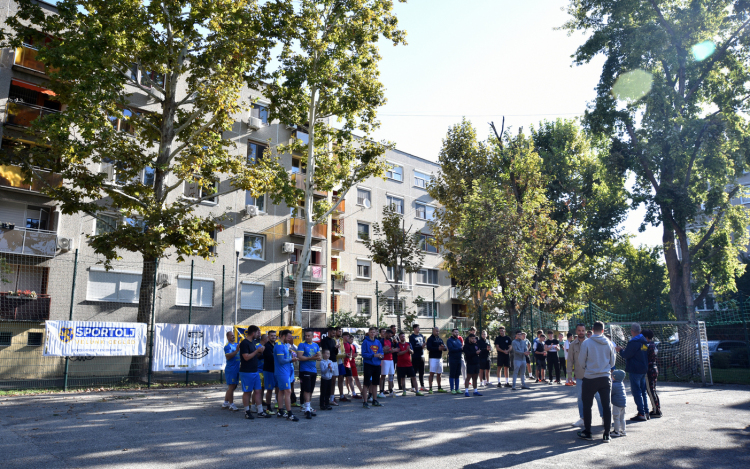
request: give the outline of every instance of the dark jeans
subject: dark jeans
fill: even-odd
[[[601,399],[603,414],[604,433],[609,435],[612,419],[610,402],[611,392],[611,378],[607,376],[598,378],[583,378],[582,383],[583,418],[585,431],[590,432],[592,419],[592,407],[595,394],[598,393]]]
[[[320,409],[324,409],[330,405],[329,400],[330,400],[331,392],[333,381],[332,379],[321,379],[320,396],[320,400],[319,405]]]
[[[566,380],[567,380],[567,374],[566,361],[565,357],[560,357],[559,359],[562,372],[562,373]]]
[[[459,379],[461,376],[461,362],[460,357],[453,359],[449,358],[449,379]]]
[[[547,360],[548,378],[551,382],[552,379],[553,367],[556,375],[556,381],[560,381],[560,363],[557,355],[548,355]]]
[[[424,387],[424,368],[425,368],[423,356],[416,357],[412,356],[412,361],[415,372],[419,378],[420,387]]]

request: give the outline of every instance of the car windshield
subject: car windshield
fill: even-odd
[[[709,341],[708,344],[709,351],[711,351],[712,352],[717,350],[719,343],[718,341]]]

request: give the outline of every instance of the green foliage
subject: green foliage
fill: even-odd
[[[589,63],[598,53],[605,56],[596,99],[586,116],[585,123],[593,132],[611,138],[612,148],[608,162],[611,171],[623,175],[631,171],[636,177],[632,204],[645,203],[647,210],[644,224],[663,225],[664,253],[670,281],[670,300],[678,319],[695,319],[694,291],[701,301],[710,289],[720,292],[735,291],[734,278],[745,270],[737,259],[748,243],[747,229],[750,219],[745,210],[730,204],[743,190],[737,186],[737,176],[747,169],[750,152],[750,128],[747,117],[749,106],[747,84],[750,80],[750,44],[748,6],[744,0],[696,1],[595,0],[587,1],[573,0],[568,9],[572,19],[563,27],[570,32],[584,31],[592,33],[573,55],[576,64]],[[650,77],[650,86],[635,94],[627,94],[639,87],[632,82],[645,74]],[[715,47],[704,47],[709,40]]]
[[[360,328],[369,328],[369,316],[361,315],[349,311],[347,312],[336,312],[329,323],[329,326],[337,327]]]

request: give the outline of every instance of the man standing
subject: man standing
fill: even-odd
[[[495,339],[494,344],[498,354],[497,361],[497,376],[498,380],[497,387],[502,387],[501,380],[501,370],[504,374],[505,380],[505,387],[510,387],[509,380],[510,354],[510,348],[512,340],[508,335],[507,337],[505,328],[501,326],[499,329],[499,334]]]
[[[239,344],[235,342],[235,337],[232,331],[228,331],[226,335],[228,343],[224,348],[226,363],[224,372],[228,388],[225,394],[225,400],[222,405],[222,409],[228,409],[234,411],[240,411],[233,402],[235,390],[239,381],[240,358],[239,353]]]
[[[279,398],[279,391],[275,380],[274,369],[274,348],[276,344],[277,336],[276,331],[272,330],[267,333],[268,342],[264,348],[263,357],[264,357],[263,366],[263,375],[264,387],[266,391],[266,408],[268,412],[272,412],[272,397],[275,390],[276,399],[279,406],[281,405]]]
[[[591,409],[595,394],[599,393],[603,406],[603,422],[604,426],[603,443],[610,443],[610,428],[612,420],[610,403],[611,389],[611,370],[616,364],[616,354],[613,343],[603,336],[604,324],[598,320],[594,324],[592,337],[582,343],[576,365],[584,370],[582,394],[584,409],[584,430],[577,432],[580,439],[593,440],[591,432],[591,422],[592,418]]]
[[[385,380],[388,379],[388,385],[389,397],[394,397],[394,383],[393,383],[395,371],[393,359],[394,352],[398,351],[397,345],[391,335],[391,329],[386,329],[383,344],[383,349],[384,357],[381,361],[381,373],[380,384],[381,388],[385,388]]]
[[[631,338],[625,349],[618,346],[615,348],[626,361],[625,371],[629,374],[631,390],[637,409],[638,414],[629,420],[633,421],[645,421],[649,419],[648,396],[646,382],[646,375],[648,371],[648,342],[641,333],[641,325],[634,322],[631,326]]]
[[[481,336],[477,341],[480,350],[479,361],[479,385],[485,386],[489,385],[490,365],[489,355],[491,348],[487,340],[487,331],[482,331]]]
[[[477,378],[480,368],[480,356],[482,351],[477,341],[477,337],[473,334],[470,333],[463,348],[463,354],[465,355],[466,371],[467,376],[464,383],[465,385],[465,397],[469,397],[469,386],[470,382],[473,382],[474,389],[473,396],[482,396],[477,387]]]
[[[390,325],[390,331],[391,333],[390,338],[394,349],[398,347],[399,338],[399,334],[398,334],[396,325]],[[396,352],[392,353],[392,358],[394,369],[394,374],[397,367],[397,359],[398,357]],[[403,391],[402,387],[398,382],[399,391]]]
[[[420,385],[419,392],[427,391],[424,385],[424,369],[425,367],[423,355],[425,342],[424,336],[420,332],[420,326],[417,324],[413,324],[412,327],[413,331],[409,338],[409,342],[411,346],[413,353],[411,357],[415,374],[418,375]]]
[[[549,384],[552,384],[553,371],[555,371],[555,381],[557,384],[561,384],[560,377],[560,366],[559,357],[560,343],[558,339],[556,339],[553,331],[548,331],[548,337],[544,344],[547,352],[547,361]]]
[[[406,337],[403,331],[399,333],[398,351],[396,352],[397,358],[397,373],[400,386],[403,390],[401,395],[405,397],[407,394],[406,378],[410,378],[413,389],[418,397],[424,395],[419,391],[416,380],[411,357],[413,353],[410,343],[406,341]]]
[[[451,390],[451,394],[458,394],[460,391],[460,380],[462,368],[463,344],[459,337],[459,332],[457,328],[452,329],[452,336],[447,340],[450,386]]]
[[[313,335],[312,331],[308,330],[304,332],[304,342],[297,347],[297,357],[299,361],[299,374],[301,386],[302,408],[306,419],[310,419],[316,415],[311,406],[311,397],[314,390],[317,377],[317,371],[316,362],[322,359],[319,346],[312,341]]]
[[[576,331],[577,339],[570,343],[568,354],[567,367],[568,376],[575,377],[575,385],[577,388],[577,399],[579,418],[572,426],[582,427],[584,422],[583,417],[582,384],[583,386],[584,369],[579,366],[577,361],[582,344],[587,340],[586,333],[586,328],[584,324],[576,324]],[[600,396],[597,394],[595,395],[601,417],[603,413]]]
[[[439,336],[439,328],[433,327],[431,336],[427,339],[426,346],[428,351],[429,365],[429,389],[428,393],[432,394],[433,375],[437,375],[437,393],[445,393],[441,386],[441,376],[443,371],[442,358],[442,353],[447,349],[443,341]]]
[[[292,343],[293,337],[291,331],[285,329],[280,332],[280,342],[274,347],[275,373],[275,378],[280,394],[279,396],[281,400],[279,404],[284,406],[285,411],[279,410],[277,417],[286,419],[295,422],[300,420],[292,414],[291,407],[291,376],[293,372],[293,364],[297,360],[297,356],[291,353],[291,349],[287,345]]]
[[[258,357],[264,353],[264,347],[259,345],[257,340],[260,335],[260,329],[254,325],[250,325],[247,331],[246,337],[239,345],[241,359],[239,372],[243,393],[243,405],[245,408],[245,419],[254,419],[250,409],[251,400],[256,406],[259,417],[269,417],[263,410],[261,396],[261,382],[258,370]]]
[[[369,409],[368,400],[368,393],[373,397],[373,406],[381,406],[376,397],[377,389],[377,381],[380,376],[381,370],[381,360],[383,357],[381,342],[375,338],[377,331],[375,327],[370,327],[368,333],[368,337],[364,339],[361,349],[361,353],[363,360],[364,375],[363,392],[363,408]]]
[[[525,333],[521,331],[517,331],[515,336],[516,338],[512,343],[510,347],[510,352],[513,356],[514,370],[513,384],[511,389],[514,391],[517,390],[516,386],[517,378],[520,374],[521,379],[522,389],[530,389],[525,383],[525,374],[524,363],[526,363],[526,359],[530,354],[530,344],[525,337]]]

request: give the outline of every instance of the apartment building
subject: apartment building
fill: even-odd
[[[386,158],[393,166],[385,180],[372,178],[350,191],[327,223],[313,228],[311,265],[302,272],[296,267],[304,239],[305,221],[292,216],[292,208],[242,190],[208,199],[196,206],[197,215],[222,217],[223,230],[213,235],[218,243],[210,260],[195,258],[178,264],[173,255],[159,263],[154,317],[156,322],[219,324],[283,325],[292,322],[295,276],[304,275],[303,326],[322,327],[337,311],[354,311],[377,319],[374,295],[392,295],[392,278],[368,260],[368,254],[358,235],[371,232],[372,224],[382,219],[382,209],[387,203],[400,207],[407,223],[429,238],[427,223],[437,207],[425,190],[427,179],[438,170],[435,163],[403,152],[389,151]],[[0,151],[5,155],[0,163],[0,257],[5,263],[0,290],[0,346],[38,347],[41,354],[43,320],[64,320],[135,321],[143,272],[140,255],[124,251],[112,270],[106,271],[88,241],[89,235],[106,232],[107,224],[86,214],[61,215],[58,203],[39,192],[43,184],[63,184],[60,176],[40,169],[38,179],[26,185],[18,167],[12,164],[11,149],[18,145],[36,145],[23,131],[39,116],[65,110],[48,87],[45,65],[37,60],[34,44],[26,43],[20,48],[0,50],[0,110],[3,116]],[[444,325],[463,311],[446,272],[440,270],[440,254],[428,243],[423,244],[426,254],[424,270],[407,276],[402,287],[405,304],[420,296],[427,301],[418,307],[420,320]],[[244,89],[242,99],[254,102],[252,109],[237,117],[232,130],[224,135],[236,144],[235,152],[253,162],[268,147],[307,137],[301,130],[268,120],[265,98],[256,90]],[[128,88],[133,95],[129,112],[149,112],[157,107],[140,88],[150,85],[135,69],[133,79],[139,84]],[[304,188],[304,168],[298,155],[283,155],[281,161],[298,187]],[[187,198],[208,195],[193,184],[185,184],[171,196]],[[15,12],[15,4],[9,0],[0,1],[0,23]],[[91,170],[107,173],[112,183],[117,183],[117,170],[112,164],[104,163]],[[99,217],[112,223],[137,223],[112,212]],[[32,290],[37,298],[12,297],[7,290]],[[221,193],[230,184],[226,177],[219,174],[216,190]],[[129,132],[127,118],[111,122],[120,131]],[[339,193],[317,192],[314,196],[332,201]],[[140,176],[145,185],[153,176],[147,169]],[[54,6],[41,3],[54,14]]]

